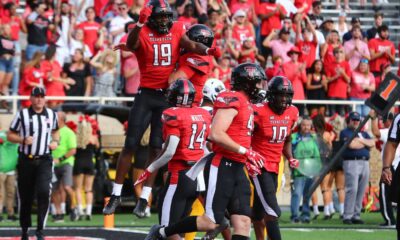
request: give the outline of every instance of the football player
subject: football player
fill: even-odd
[[[285,77],[279,76],[275,76],[268,82],[267,98],[267,102],[257,104],[253,106],[255,116],[254,121],[255,127],[251,145],[254,151],[259,152],[265,160],[264,166],[261,170],[261,174],[251,177],[256,191],[253,207],[253,220],[257,239],[265,239],[264,234],[264,226],[266,226],[269,239],[274,240],[280,240],[281,238],[278,222],[281,212],[276,197],[277,185],[277,179],[279,171],[279,164],[282,153],[289,161],[290,168],[297,168],[299,164],[298,160],[293,158],[291,145],[290,134],[298,119],[298,109],[291,104],[293,96],[293,90],[291,82]]]
[[[149,124],[151,125],[151,129],[149,147],[149,157],[147,165],[151,163],[161,150],[162,142],[162,131],[161,114],[168,107],[168,103],[165,98],[165,91],[168,86],[168,77],[173,71],[178,60],[180,49],[183,48],[191,52],[206,55],[212,55],[216,53],[216,49],[208,47],[200,43],[195,42],[189,39],[185,34],[185,28],[183,22],[173,22],[173,13],[171,8],[166,0],[150,0],[146,6],[141,10],[138,22],[128,35],[127,43],[116,46],[115,50],[134,51],[138,59],[140,73],[141,75],[139,92],[136,96],[129,116],[127,134],[125,141],[124,147],[120,153],[117,165],[117,171],[112,194],[110,200],[103,210],[103,214],[113,214],[121,199],[121,191],[125,176],[128,172],[131,166],[131,161],[133,154],[137,149],[139,143],[143,135]],[[152,176],[145,185],[152,186],[155,177]],[[151,192],[151,187],[144,187],[143,192],[149,195]]]
[[[135,184],[138,184],[144,181],[156,170],[168,163],[168,177],[160,198],[159,214],[160,224],[165,225],[173,224],[177,222],[181,219],[189,215],[193,203],[197,196],[197,182],[192,180],[185,174],[198,160],[202,158],[204,153],[203,148],[209,133],[209,129],[211,121],[211,116],[207,110],[199,107],[192,107],[196,92],[193,85],[189,80],[183,79],[178,79],[168,88],[167,98],[170,104],[175,107],[170,108],[164,111],[162,116],[163,124],[163,134],[165,142],[162,152],[157,158],[145,171],[139,178]],[[167,239],[181,239],[178,235],[172,235]]]
[[[163,227],[159,225],[154,225],[145,239],[162,239],[175,234],[199,231],[213,231],[224,221],[225,210],[229,212],[234,231],[231,240],[238,240],[249,239],[251,220],[250,196],[251,192],[250,185],[245,168],[246,166],[250,175],[257,175],[265,160],[256,152],[250,148],[253,125],[253,110],[250,101],[257,96],[262,81],[266,79],[264,70],[258,65],[249,63],[239,65],[233,70],[231,79],[232,91],[226,91],[219,94],[214,103],[214,115],[209,139],[213,142],[213,154],[209,154],[209,159],[204,170],[207,187],[205,206],[206,211],[205,215],[188,217],[174,224]]]
[[[203,97],[202,91],[205,83],[210,74],[212,70],[212,56],[205,56],[190,52],[185,51],[179,59],[179,67],[177,71],[170,75],[169,80],[170,83],[179,78],[186,78],[190,80],[193,84],[196,90],[196,96],[194,102],[196,105],[200,105]],[[190,40],[200,43],[207,47],[212,47],[214,38],[214,34],[210,28],[205,25],[201,24],[196,24],[191,27],[186,33],[186,34]],[[216,53],[220,55],[219,48]]]

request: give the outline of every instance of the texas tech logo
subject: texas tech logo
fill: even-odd
[[[202,35],[205,37],[209,37],[211,35],[210,32],[204,29],[200,29],[201,36]]]
[[[249,77],[254,77],[254,75],[255,77],[256,67],[251,66],[248,66],[244,67],[244,68],[246,72],[247,72]]]

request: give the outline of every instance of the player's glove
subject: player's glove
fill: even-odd
[[[141,9],[139,16],[138,23],[141,24],[141,25],[146,23],[149,16],[151,15],[152,11],[152,6],[145,6],[145,7]]]
[[[207,48],[206,50],[206,54],[209,55],[213,56],[217,58],[220,58],[222,54],[220,49],[216,47],[211,47],[213,48]]]
[[[299,167],[299,160],[295,159],[296,158],[293,158],[289,159],[289,165],[291,168],[295,168],[295,169]]]
[[[153,172],[151,172],[146,169],[139,177],[134,184],[134,186],[136,186],[141,183],[142,183],[148,179],[152,173]]]
[[[260,174],[261,174],[261,169],[256,166],[250,162],[248,161],[246,161],[246,166],[249,176],[254,177],[255,177]]]
[[[251,149],[247,149],[245,153],[245,155],[252,164],[258,168],[262,168],[264,165],[264,161],[265,161],[264,157],[259,154],[258,152],[254,151]]]

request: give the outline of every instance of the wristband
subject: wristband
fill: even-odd
[[[387,167],[383,167],[382,170],[383,171],[387,170],[385,169],[390,169],[392,167],[388,166],[385,166]]]
[[[64,155],[63,157],[59,158],[60,161],[63,161],[67,159]]]
[[[207,56],[208,54],[208,50],[211,48],[206,48],[205,53]]]
[[[238,153],[242,155],[244,155],[247,151],[247,149],[245,147],[239,146]]]
[[[144,25],[144,23],[142,23],[138,22],[136,25],[137,27],[142,28]]]

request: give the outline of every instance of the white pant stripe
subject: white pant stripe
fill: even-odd
[[[161,225],[167,226],[169,225],[170,217],[170,212],[173,198],[176,191],[177,185],[178,184],[173,184],[175,185],[169,185],[168,189],[163,202],[162,206],[162,210]]]
[[[258,177],[254,177],[253,179],[257,194],[258,195],[261,202],[263,206],[266,213],[271,216],[278,217],[277,213],[275,213],[275,212],[267,203],[262,192],[260,184],[257,178]]]
[[[213,210],[213,202],[216,189],[217,180],[218,172],[218,168],[212,165],[211,164],[210,169],[209,176],[207,193],[205,211],[205,215],[209,217],[211,221],[216,222]]]

